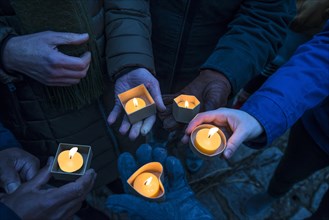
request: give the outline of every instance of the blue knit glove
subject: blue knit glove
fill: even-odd
[[[107,207],[116,213],[125,212],[132,216],[137,216],[143,219],[155,220],[154,219],[162,220],[172,219],[170,220],[181,219],[213,219],[212,215],[197,201],[185,178],[185,172],[179,160],[171,156],[168,157],[165,149],[161,148],[155,148],[153,151],[151,146],[145,144],[140,146],[136,153],[137,161],[128,153],[123,153],[119,158],[118,165],[120,174],[125,185],[126,192],[129,192],[129,186],[126,181],[138,168],[146,163],[154,161],[159,162],[164,166],[165,174],[164,186],[166,191],[165,201],[157,202],[148,201],[141,197],[138,197],[130,194],[114,195],[110,196],[107,201]]]

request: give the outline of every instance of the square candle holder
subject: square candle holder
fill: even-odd
[[[163,174],[163,166],[158,162],[151,162],[146,164],[141,167],[131,175],[127,181],[128,184],[131,188],[134,195],[140,196],[151,201],[163,201],[165,198],[165,191],[164,187],[162,183],[164,179]],[[139,175],[146,172],[148,172],[153,174],[158,178],[159,182],[159,191],[157,196],[153,197],[148,197],[141,194],[133,187],[133,184],[138,175]]]
[[[174,99],[173,106],[173,115],[174,119],[178,122],[184,123],[188,123],[199,113],[200,107],[200,103],[198,99],[194,96],[190,95],[180,95]],[[189,103],[191,103],[195,106],[192,108],[181,107],[180,108],[179,103],[183,102],[184,104],[186,100]]]
[[[194,153],[201,158],[206,159],[210,159],[222,154],[226,148],[227,144],[227,139],[231,136],[232,132],[228,128],[224,127],[220,127],[209,124],[204,124],[197,126],[192,132],[190,136],[189,146],[193,153]],[[207,128],[209,129],[214,127],[218,127],[220,129],[216,132],[220,135],[221,141],[220,145],[216,151],[212,154],[208,154],[199,150],[195,145],[195,141],[198,130],[199,131],[202,129]]]
[[[85,173],[90,167],[91,162],[92,158],[92,153],[91,146],[86,145],[70,144],[64,143],[60,143],[58,146],[54,161],[51,167],[51,173],[53,177],[57,180],[72,181],[74,181],[85,174]],[[83,166],[78,170],[74,172],[65,172],[61,170],[58,164],[58,157],[61,152],[67,150],[69,150],[74,147],[77,147],[78,149],[77,153],[78,152],[82,155],[83,159]]]
[[[152,97],[144,85],[145,84],[142,84],[118,95],[118,97],[124,109],[131,124],[133,124],[146,118],[156,113],[156,108],[155,103]],[[136,111],[129,114],[126,110],[125,106],[127,102],[134,98],[140,98],[144,100],[146,104],[146,106]]]

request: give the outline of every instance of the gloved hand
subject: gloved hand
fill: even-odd
[[[126,181],[139,167],[146,163],[154,161],[159,162],[164,165],[165,174],[165,180],[164,185],[166,192],[165,202],[156,202],[148,201],[143,198],[128,194],[110,196],[107,201],[107,207],[117,213],[126,212],[133,216],[137,216],[143,219],[150,220],[158,219],[163,220],[172,219],[170,220],[181,219],[212,219],[212,215],[196,200],[185,178],[184,170],[179,160],[171,156],[167,157],[167,153],[165,149],[161,148],[156,148],[152,151],[151,146],[145,144],[140,146],[136,153],[137,161],[128,153],[123,153],[119,158],[118,165],[120,174],[125,186],[125,191],[130,192],[129,187]]]
[[[81,79],[86,76],[91,60],[91,52],[86,52],[80,57],[75,57],[66,55],[58,51],[57,46],[62,45],[78,45],[88,41],[89,37],[88,34],[64,33],[60,32],[46,31],[38,33],[20,36],[16,36],[9,39],[4,48],[3,55],[1,58],[4,66],[7,71],[16,71],[27,75],[45,85],[50,86],[68,86],[79,83]]]
[[[159,118],[163,121],[163,127],[168,130],[172,131],[184,125],[176,122],[172,114],[172,107],[173,99],[180,94],[193,95],[197,97],[201,104],[201,111],[207,111],[219,108],[226,105],[229,96],[231,92],[231,86],[229,82],[226,77],[222,74],[218,72],[211,70],[206,69],[200,72],[199,76],[193,80],[193,81],[177,94],[167,95],[163,96],[163,99],[166,106],[166,111],[158,113]]]
[[[30,180],[36,175],[39,170],[40,164],[39,160],[34,156],[23,150],[19,148],[14,147],[12,148],[8,148],[4,150],[0,151],[0,181],[1,185],[7,193],[12,193],[20,186],[22,182],[25,182]]]
[[[146,69],[142,68],[138,68],[122,76],[116,80],[115,87],[115,105],[113,109],[108,118],[108,122],[110,125],[114,123],[119,116],[123,109],[119,100],[118,95],[119,94],[139,85],[143,83],[150,93],[154,100],[158,111],[164,111],[165,107],[162,99],[159,84],[156,78]],[[125,115],[122,122],[121,126],[119,130],[122,135],[126,134],[130,130],[129,138],[132,140],[136,139],[140,134],[145,135],[150,131],[156,119],[155,114],[141,121],[131,125],[126,115]]]
[[[311,35],[312,35],[318,32],[322,29],[322,27],[326,21],[329,17],[329,0],[298,0],[297,3],[297,14],[291,23],[290,27],[293,31],[298,32],[307,33]]]

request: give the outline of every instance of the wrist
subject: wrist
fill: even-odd
[[[206,77],[209,77],[212,81],[215,80],[215,81],[217,80],[222,82],[223,85],[224,83],[227,93],[230,94],[231,94],[232,90],[232,88],[231,84],[226,76],[222,73],[215,70],[209,69],[204,69],[200,71],[200,75],[206,75]]]
[[[10,48],[8,45],[12,39],[13,38],[17,36],[17,35],[10,34],[5,38],[3,39],[0,48],[0,68],[4,70],[5,72],[9,72],[12,71],[10,67],[10,49],[7,48]]]

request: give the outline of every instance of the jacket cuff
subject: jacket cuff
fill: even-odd
[[[0,46],[0,69],[2,69],[6,72],[8,72],[5,67],[3,62],[4,52],[5,47],[8,41],[12,38],[16,36],[17,35],[11,34],[7,35],[4,39],[3,38]]]
[[[249,145],[262,146],[266,146],[272,143],[274,140],[276,138],[283,134],[288,128],[287,118],[284,112],[281,108],[276,102],[269,98],[265,96],[256,94],[251,96],[247,102],[240,108],[249,114],[259,121],[262,126],[263,126],[265,133],[263,137],[261,136],[257,139],[248,142]]]

